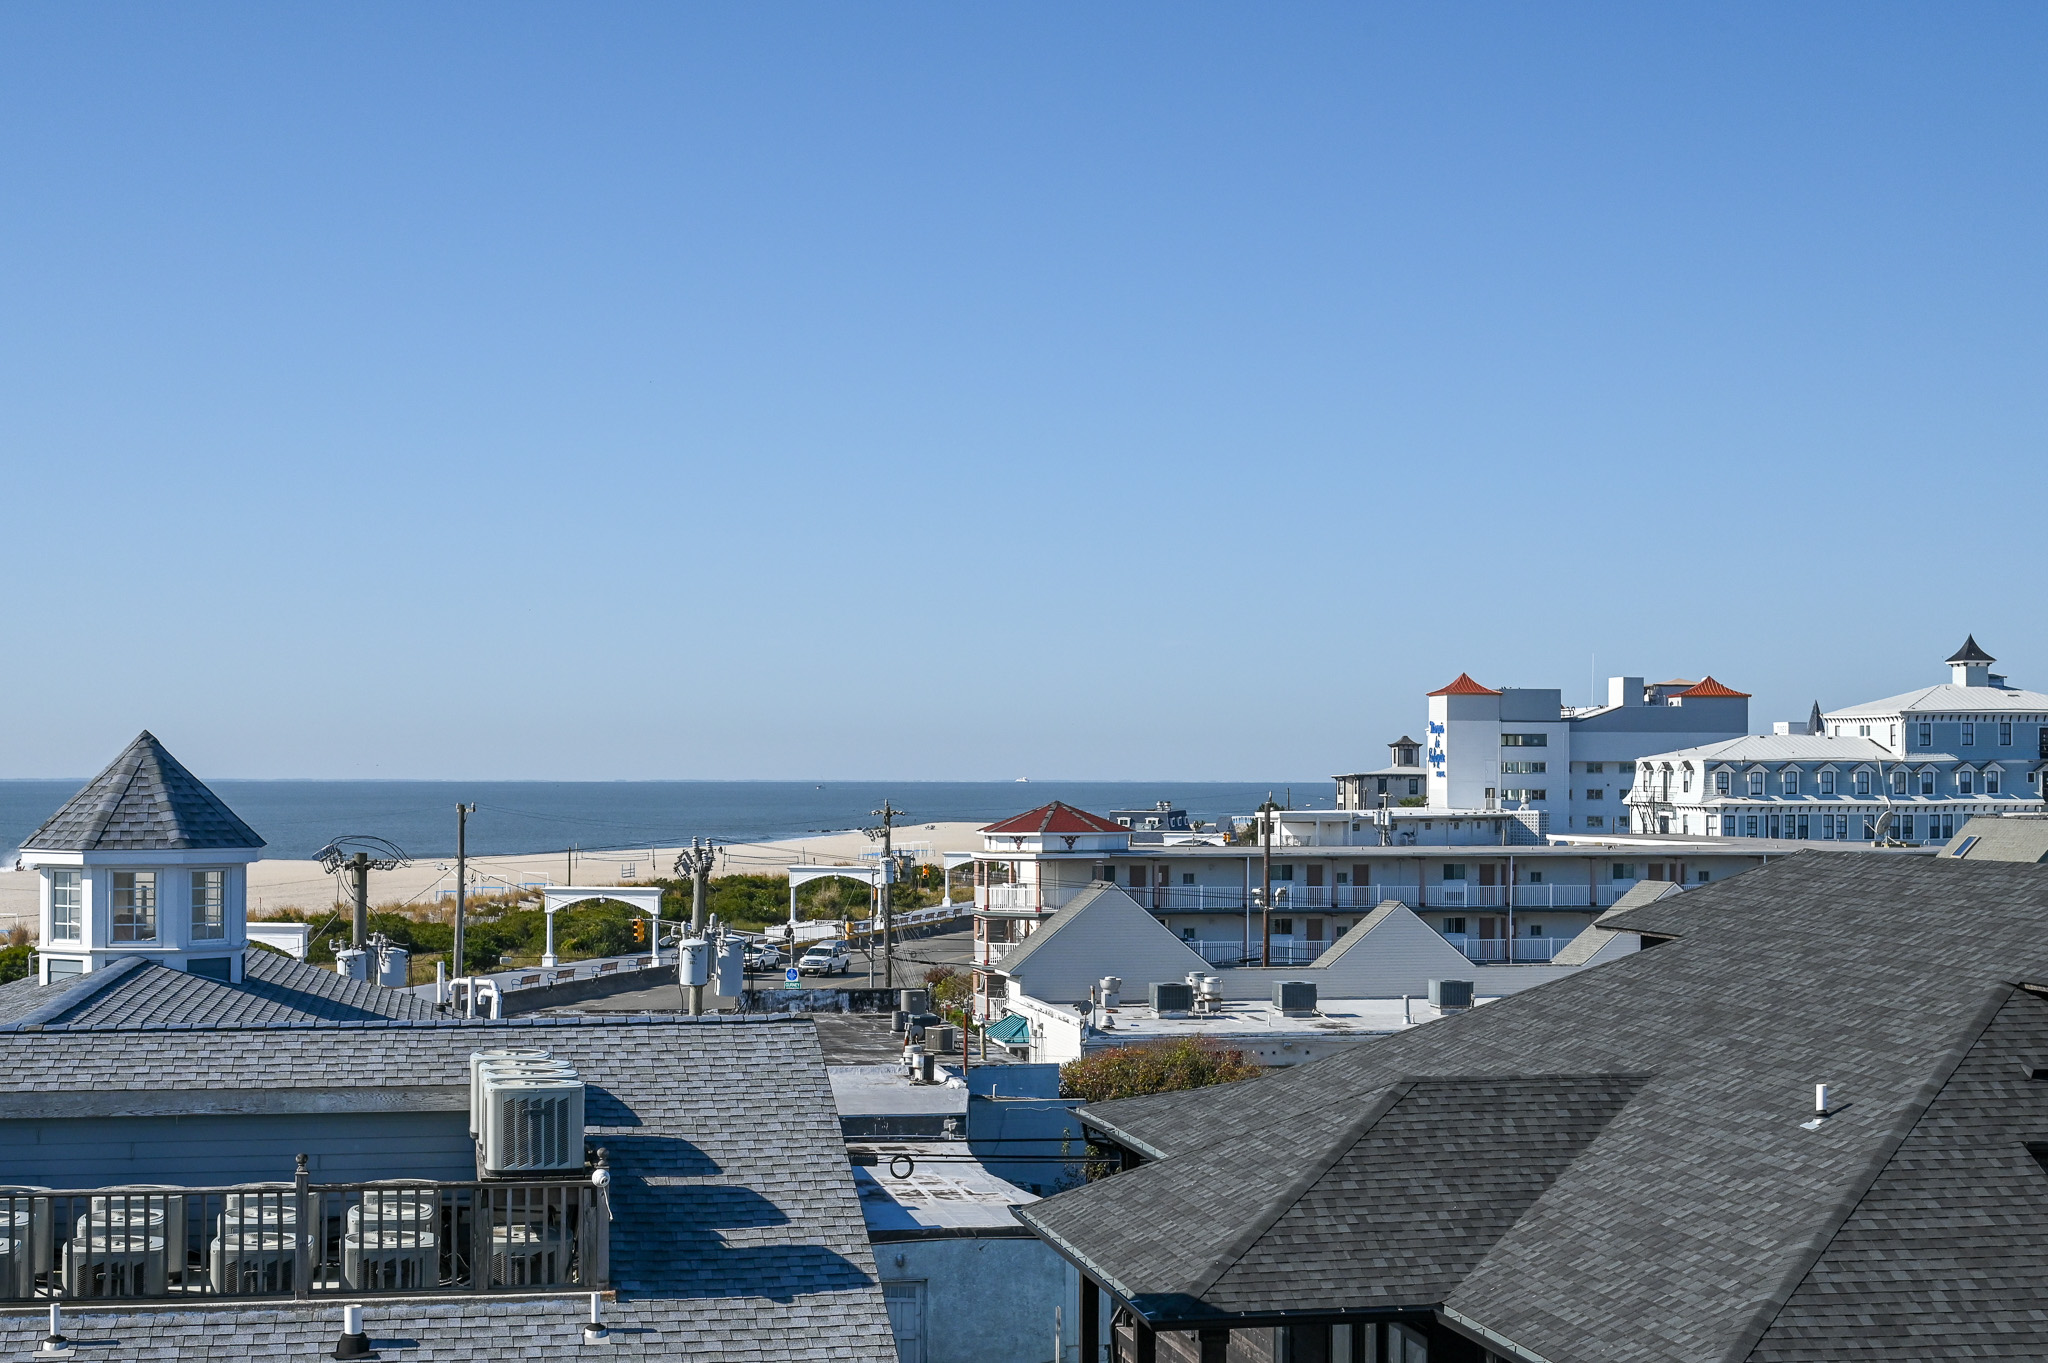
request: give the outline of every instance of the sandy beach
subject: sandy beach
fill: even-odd
[[[540,885],[612,885],[670,875],[679,849],[671,846],[576,853],[572,866],[563,852],[475,857],[467,861],[471,893],[484,894]],[[714,875],[751,874],[781,875],[793,864],[854,864],[879,849],[879,843],[856,831],[721,846]],[[249,916],[256,919],[283,908],[320,909],[338,902],[345,890],[313,860],[264,859],[251,864],[248,873]],[[456,866],[452,857],[424,859],[393,871],[371,874],[371,901],[376,906],[423,906],[453,898]],[[979,845],[977,822],[902,825],[897,830],[893,845],[925,862],[937,863],[944,853],[970,850]],[[21,925],[34,930],[38,919],[38,875],[32,871],[0,871],[0,929]]]

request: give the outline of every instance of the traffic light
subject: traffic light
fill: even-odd
[[[646,921],[635,918],[632,922],[633,939],[636,944],[644,944],[646,940]]]

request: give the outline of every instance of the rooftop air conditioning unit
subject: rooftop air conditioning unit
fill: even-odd
[[[1461,1009],[1471,1007],[1473,998],[1473,982],[1468,980],[1432,979],[1429,983],[1429,1003],[1440,1010]]]
[[[484,1109],[478,1116],[479,1170],[486,1176],[528,1173],[581,1172],[585,1166],[584,1134],[585,1086],[573,1073],[548,1075],[507,1074],[487,1069],[484,1080]]]
[[[1183,982],[1155,982],[1150,985],[1150,1004],[1155,1013],[1160,1016],[1184,1015],[1193,1007],[1195,987]]]
[[[1285,1017],[1304,1017],[1313,1016],[1317,1009],[1317,986],[1314,982],[1294,981],[1280,981],[1272,984],[1272,1005]]]
[[[473,1051],[470,1057],[470,1090],[469,1103],[471,1136],[477,1136],[481,1129],[479,1115],[484,1109],[484,1073],[487,1068],[508,1066],[574,1074],[573,1068],[566,1062],[553,1061],[551,1050],[542,1048],[519,1050]]]

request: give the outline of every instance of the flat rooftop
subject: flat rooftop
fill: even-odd
[[[1200,1033],[1226,1043],[1235,1039],[1340,1034],[1367,1035],[1390,1034],[1444,1016],[1444,1012],[1431,1006],[1424,995],[1405,1000],[1399,997],[1321,1001],[1312,1016],[1287,1016],[1269,1003],[1228,1001],[1212,1012],[1162,1017],[1148,1007],[1121,1006],[1110,1015],[1114,1025],[1109,1031],[1126,1039],[1163,1038]],[[1488,996],[1475,999],[1480,1004],[1492,1001]]]
[[[874,1154],[877,1164],[853,1169],[857,1194],[871,1239],[914,1239],[937,1235],[983,1234],[1022,1238],[1031,1234],[1013,1216],[1010,1208],[1040,1200],[1034,1194],[989,1172],[964,1141],[861,1141],[854,1148]]]

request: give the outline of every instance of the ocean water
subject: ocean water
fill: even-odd
[[[1170,800],[1200,821],[1249,812],[1270,793],[1301,808],[1331,806],[1335,789],[1326,778],[1264,783],[1109,782],[563,782],[269,781],[211,780],[208,785],[267,841],[267,857],[306,858],[339,834],[371,834],[386,838],[415,857],[453,855],[457,802],[476,804],[468,826],[468,848],[474,855],[685,844],[695,835],[723,842],[755,841],[864,827],[885,798],[906,812],[898,840],[914,843],[924,822],[999,820],[1055,799],[1101,814]],[[0,781],[0,844],[9,854],[90,778]]]

